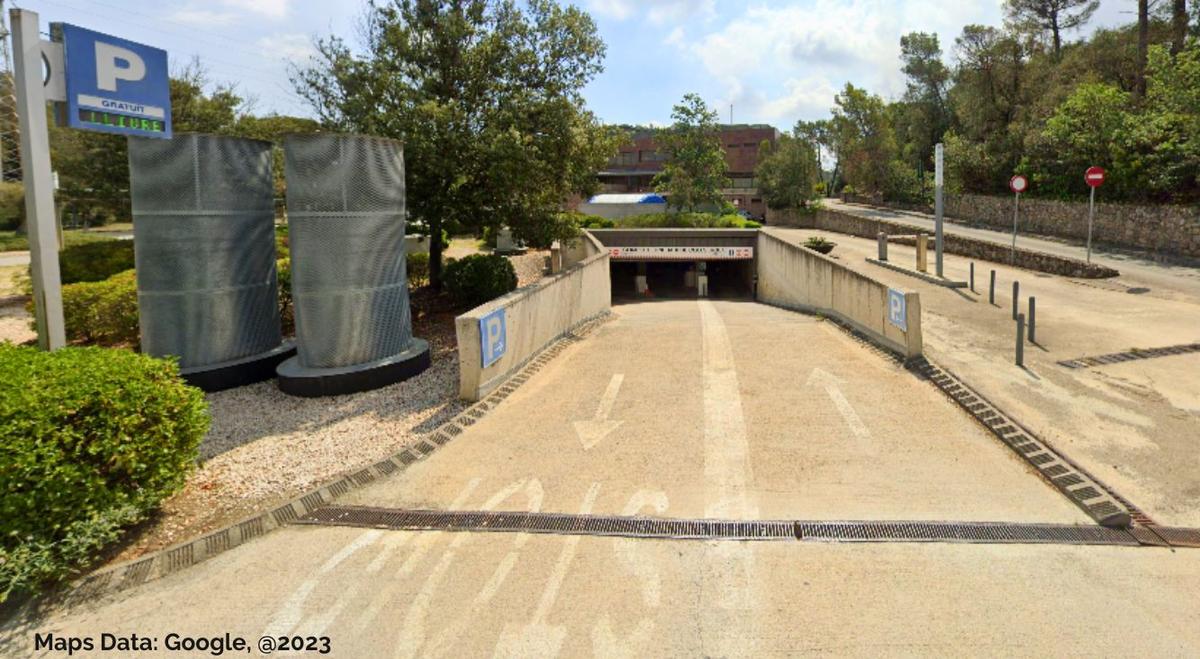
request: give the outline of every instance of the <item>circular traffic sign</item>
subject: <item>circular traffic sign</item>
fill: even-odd
[[[1085,173],[1085,183],[1092,188],[1100,187],[1105,182],[1106,174],[1104,169],[1098,166],[1088,167]]]
[[[1015,193],[1021,193],[1027,190],[1028,186],[1028,181],[1026,177],[1022,175],[1014,175],[1009,182],[1010,189]]]

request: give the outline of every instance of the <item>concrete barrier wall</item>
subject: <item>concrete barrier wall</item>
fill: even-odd
[[[845,323],[864,334],[877,343],[908,358],[922,355],[921,312],[919,293],[905,291],[907,331],[891,323],[888,318],[888,287],[882,283],[849,269],[830,258],[786,241],[767,228],[759,232],[757,244],[757,300],[771,305],[825,315]]]
[[[460,398],[474,401],[482,398],[551,343],[587,321],[609,312],[611,308],[611,289],[608,253],[594,237],[585,233],[578,248],[587,253],[586,258],[556,274],[514,291],[457,317],[455,322],[459,357]],[[486,368],[482,368],[480,319],[500,308],[505,309],[506,351],[500,359]]]

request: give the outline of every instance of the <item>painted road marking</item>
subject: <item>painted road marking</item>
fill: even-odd
[[[412,600],[405,617],[396,645],[395,656],[406,657],[424,656],[428,653],[421,651],[426,639],[426,625],[434,595],[447,572],[455,560],[458,548],[474,534],[458,534],[452,539],[439,561],[424,582],[421,589]],[[492,510],[527,485],[528,479],[520,479],[493,495],[484,505],[483,510]]]
[[[700,299],[703,345],[704,453],[704,470],[708,492],[705,516],[719,518],[757,518],[757,507],[747,499],[746,493],[750,472],[747,437],[738,381],[731,345],[724,322],[712,302]]]
[[[624,374],[614,374],[601,398],[596,414],[591,420],[574,421],[574,428],[585,450],[590,450],[623,423],[620,421],[610,421],[609,417],[624,378]]]
[[[707,491],[706,516],[717,518],[754,519],[758,517],[758,508],[748,496],[748,484],[751,478],[746,430],[735,363],[731,345],[723,319],[711,301],[699,300],[703,340],[704,466]],[[707,636],[702,641],[707,653],[720,656],[739,654],[754,655],[760,622],[755,608],[758,602],[759,581],[753,552],[746,551],[740,543],[719,543],[705,551],[702,573],[702,614],[706,619],[702,627]],[[747,633],[731,635],[721,633],[734,619]]]
[[[572,536],[565,541],[558,560],[544,589],[531,622],[519,628],[511,624],[506,624],[500,636],[494,651],[495,657],[554,657],[559,654],[567,632],[566,626],[550,626],[547,621],[576,552],[582,536]],[[600,489],[599,483],[593,483],[587,492],[580,509],[580,514],[590,514]]]
[[[839,378],[820,368],[814,368],[811,373],[806,383],[807,386],[818,386],[823,388],[838,410],[853,434],[861,440],[869,440],[870,432],[850,402],[843,393],[840,386],[842,382]]]

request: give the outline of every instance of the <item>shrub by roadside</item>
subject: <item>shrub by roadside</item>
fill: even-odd
[[[64,318],[67,341],[71,343],[105,346],[125,346],[137,349],[140,342],[136,279],[134,270],[127,270],[102,281],[67,284],[62,287]],[[33,300],[26,303],[26,310],[34,316]]]
[[[66,348],[52,353],[0,343],[0,466],[0,602],[16,591],[31,591],[43,584],[63,580],[89,564],[103,547],[119,537],[122,528],[142,520],[160,501],[180,488],[197,458],[197,449],[210,424],[202,392],[181,382],[176,364],[123,350],[96,348]]]
[[[473,307],[484,303],[510,292],[517,287],[518,279],[512,263],[505,257],[492,254],[474,254],[445,264],[443,279],[446,289],[458,303],[468,307]]]
[[[69,246],[60,252],[60,265],[62,284],[82,282],[94,282],[103,280],[134,267],[134,246],[132,240],[105,240]]]
[[[655,213],[631,216],[615,220],[615,227],[620,228],[761,228],[761,223],[746,219],[736,214],[719,215],[711,213],[684,213]]]

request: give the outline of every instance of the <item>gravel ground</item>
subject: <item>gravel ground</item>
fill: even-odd
[[[320,486],[341,474],[386,457],[415,442],[467,407],[457,397],[458,370],[453,307],[446,298],[430,296],[427,290],[414,291],[414,334],[431,342],[432,368],[414,378],[379,390],[352,395],[315,399],[295,398],[280,392],[273,381],[206,395],[213,425],[200,447],[200,464],[182,490],[165,502],[153,518],[131,530],[123,546],[108,558],[110,563],[124,561],[212,531]],[[28,316],[19,305],[0,306],[0,339],[25,340],[35,337],[28,329]],[[545,250],[511,257],[521,287],[542,279]]]

